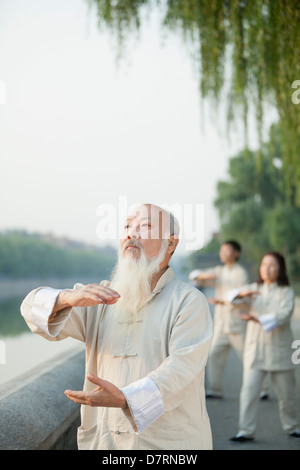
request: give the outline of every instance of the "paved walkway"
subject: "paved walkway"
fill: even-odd
[[[207,407],[211,422],[214,450],[300,450],[300,439],[293,439],[286,435],[283,431],[280,424],[276,398],[271,384],[270,388],[271,394],[269,401],[261,401],[259,407],[258,428],[257,426],[256,438],[254,442],[244,444],[232,443],[228,440],[238,432],[239,406],[239,394],[242,381],[242,366],[234,352],[231,352],[224,373],[224,398],[221,400],[207,400]],[[297,399],[299,422],[300,428],[300,364],[296,366],[297,388]],[[293,322],[293,330],[295,339],[300,339],[300,322],[297,317]],[[295,350],[291,349],[291,353]]]

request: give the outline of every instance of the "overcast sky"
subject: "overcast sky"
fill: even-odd
[[[25,229],[29,231],[51,232],[55,235],[100,244],[101,208],[112,206],[116,208],[127,201],[128,206],[142,202],[154,202],[169,206],[190,207],[190,224],[198,223],[192,212],[199,206],[204,207],[204,221],[197,230],[204,233],[204,242],[209,241],[211,234],[219,229],[218,217],[213,205],[218,180],[227,178],[228,159],[243,147],[242,133],[238,132],[231,143],[220,137],[214,119],[210,120],[208,111],[203,132],[197,74],[181,37],[170,36],[163,40],[157,16],[153,15],[141,32],[139,40],[131,41],[129,57],[117,66],[114,42],[107,32],[99,32],[95,12],[89,11],[85,0],[0,0],[0,79],[2,87],[2,101],[0,105],[1,209],[0,229]],[[226,122],[219,127],[225,130]],[[5,103],[3,95],[5,85]]]

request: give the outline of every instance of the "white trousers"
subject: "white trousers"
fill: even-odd
[[[239,432],[244,435],[253,438],[256,428],[260,393],[263,381],[268,373],[270,374],[274,388],[278,401],[280,419],[283,430],[287,433],[293,433],[298,428],[297,415],[297,411],[295,399],[295,391],[296,383],[294,370],[280,371],[266,371],[251,369],[244,369],[243,378],[243,383],[240,396],[240,403]]]
[[[207,368],[208,390],[207,392],[221,397],[223,393],[223,383],[222,385],[223,373],[230,350],[234,349],[242,363],[244,340],[244,334],[229,334],[219,333],[214,335],[208,360]]]

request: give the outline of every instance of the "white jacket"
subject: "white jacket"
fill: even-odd
[[[118,315],[114,305],[107,306],[101,305],[86,308],[78,307],[61,310],[49,323],[49,317],[59,291],[47,288],[39,288],[29,293],[22,303],[21,312],[32,331],[41,335],[50,340],[60,340],[70,336],[86,343],[86,373],[92,373],[111,382],[121,389],[125,395],[131,412],[115,408],[108,408],[81,406],[82,424],[78,431],[78,449],[164,449],[211,449],[212,445],[210,424],[206,409],[204,386],[204,372],[212,336],[212,320],[206,299],[197,289],[175,278],[172,269],[168,268],[158,282],[151,297],[134,318]],[[84,390],[92,390],[95,386],[85,379]],[[108,280],[100,283],[109,286]]]
[[[279,286],[276,282],[269,285],[265,283],[261,284],[253,283],[240,289],[241,292],[249,290],[260,291],[255,300],[250,301],[250,314],[257,318],[260,322],[248,321],[244,349],[244,367],[270,371],[281,371],[293,369],[292,354],[293,350],[291,348],[293,341],[293,337],[290,324],[291,317],[294,309],[294,292],[292,288],[288,286]]]

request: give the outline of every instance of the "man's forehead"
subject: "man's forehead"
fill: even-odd
[[[161,208],[157,206],[153,205],[141,205],[133,210],[128,216],[126,221],[130,221],[135,219],[144,220],[155,221],[159,222],[165,219],[169,220],[169,215]]]
[[[137,206],[132,210],[130,211],[127,219],[125,223],[128,224],[141,224],[145,221],[151,222],[151,238],[169,238],[170,234],[171,235],[179,236],[179,226],[177,221],[174,216],[170,212],[159,206],[151,204],[146,204]]]

